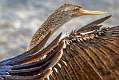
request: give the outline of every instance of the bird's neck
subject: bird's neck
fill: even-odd
[[[70,20],[71,20],[71,16],[70,18],[67,14],[61,14],[63,13],[57,11],[55,12],[51,15],[48,17],[48,18],[41,26],[36,32],[32,38],[30,45],[30,48],[32,48],[41,41],[42,41],[45,36],[50,32],[52,33],[61,26]]]
[[[67,15],[56,12],[54,13],[48,17],[48,18],[43,24],[41,27],[46,29],[46,31],[50,30],[53,31],[57,29],[70,20],[71,20],[71,17],[68,17]]]

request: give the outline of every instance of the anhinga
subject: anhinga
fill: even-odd
[[[119,78],[119,67],[118,69],[119,63],[119,33],[119,28],[118,26],[114,27],[103,27],[100,23],[104,22],[106,20],[112,16],[107,16],[98,20],[95,21],[79,29],[80,30],[73,31],[67,36],[62,39],[59,38],[63,35],[59,34],[46,48],[41,49],[45,44],[53,32],[61,26],[73,18],[78,17],[84,15],[94,15],[103,14],[103,12],[97,11],[91,11],[83,10],[81,6],[69,4],[65,4],[60,7],[51,15],[48,18],[41,26],[34,35],[29,47],[29,50],[17,56],[0,62],[0,80],[42,80],[46,79],[55,80],[118,80]],[[43,56],[46,55],[46,57]]]

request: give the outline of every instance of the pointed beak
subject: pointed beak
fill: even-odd
[[[79,12],[81,16],[86,15],[102,15],[108,13],[106,12],[98,11],[94,11],[81,9],[80,10]]]

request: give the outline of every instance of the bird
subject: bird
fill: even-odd
[[[111,15],[101,18],[90,23],[83,27],[73,31],[68,35],[66,37],[62,38],[62,33],[59,34],[48,46],[44,47],[44,46],[52,34],[60,27],[67,22],[76,17],[78,17],[86,15],[97,15],[104,14],[104,12],[99,11],[95,11],[85,10],[80,6],[79,5],[67,4],[63,4],[51,14],[48,18],[35,33],[28,47],[28,50],[21,54],[15,57],[1,61],[0,64],[0,80],[97,80],[118,80],[119,78],[119,68],[118,70],[119,62],[118,64],[119,56],[119,26],[111,27],[110,26],[106,27],[101,24],[103,22],[111,17]]]
[[[78,5],[68,4],[64,4],[62,5],[57,9],[54,11],[55,12],[51,14],[48,18],[41,26],[36,32],[33,36],[29,46],[29,50],[30,49],[37,45],[37,43],[39,43],[48,32],[51,31],[53,33],[55,31],[64,24],[72,19],[80,16],[89,15],[98,15],[103,14],[106,12],[96,11],[91,11],[83,9],[82,7]]]

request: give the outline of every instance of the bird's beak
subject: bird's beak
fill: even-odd
[[[98,11],[94,11],[82,9],[79,10],[80,16],[87,15],[100,15],[108,13],[106,12]]]

